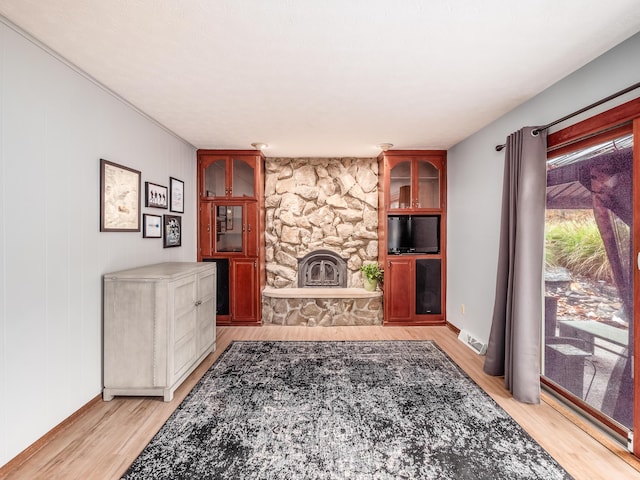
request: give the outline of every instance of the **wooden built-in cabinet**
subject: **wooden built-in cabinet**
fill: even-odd
[[[217,290],[218,298],[217,323],[223,325],[255,325],[261,323],[261,291],[264,287],[266,279],[264,253],[264,158],[259,150],[198,150],[198,183],[199,205],[198,238],[198,261],[215,262],[218,266],[218,279]]]
[[[382,153],[379,158],[379,261],[385,268],[383,287],[384,301],[384,321],[386,325],[440,325],[445,323],[446,247],[446,151],[434,150],[414,150],[408,151],[392,150]]]

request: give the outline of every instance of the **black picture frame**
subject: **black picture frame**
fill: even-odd
[[[178,213],[184,213],[184,182],[174,177],[170,177],[170,211]]]
[[[141,184],[141,172],[137,170],[100,158],[100,232],[140,232],[140,222],[141,202],[140,198]]]
[[[180,247],[181,245],[182,230],[181,227],[181,216],[164,214],[163,217],[163,248]]]
[[[163,229],[163,219],[161,215],[148,214],[144,213],[143,216],[143,238],[161,238]]]
[[[151,182],[145,182],[145,207],[159,208],[164,209],[168,209],[168,190],[166,186],[159,185]]]

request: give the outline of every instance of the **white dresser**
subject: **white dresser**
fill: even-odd
[[[104,345],[103,374],[104,380],[103,399],[107,401],[118,395],[164,396],[164,401],[171,401],[175,390],[209,353],[215,350],[216,272],[215,263],[190,263],[162,263],[111,273],[104,275]]]

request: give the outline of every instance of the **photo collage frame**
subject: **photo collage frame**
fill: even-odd
[[[104,159],[100,159],[100,232],[142,232],[143,238],[163,238],[163,248],[180,247],[182,244],[182,218],[180,214],[184,214],[184,202],[185,182],[170,175],[168,186],[145,180],[144,188],[142,193],[142,172]],[[144,208],[161,209],[169,211],[163,214],[148,212],[142,213],[141,204],[141,196],[144,195]]]

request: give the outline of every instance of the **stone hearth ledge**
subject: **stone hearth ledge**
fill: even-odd
[[[277,288],[266,286],[263,291],[263,296],[273,298],[297,298],[301,299],[316,298],[345,298],[349,299],[370,298],[382,297],[382,291],[368,291],[363,288],[316,287],[298,288]]]
[[[262,324],[312,326],[379,325],[383,324],[382,291],[370,292],[361,288],[314,287],[300,288],[288,287],[284,288],[265,287],[262,296]]]

